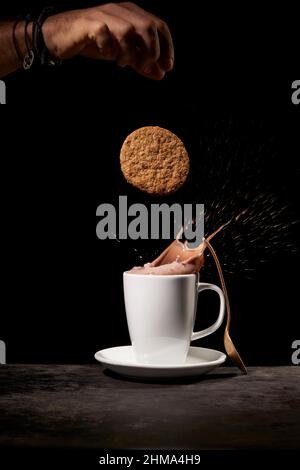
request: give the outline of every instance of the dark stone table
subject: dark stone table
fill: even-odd
[[[239,450],[264,449],[300,450],[300,367],[250,367],[248,376],[242,376],[236,369],[223,367],[203,377],[165,383],[153,382],[145,383],[132,379],[123,379],[106,371],[99,365],[14,365],[0,366],[0,447],[5,448],[32,448],[133,449],[168,449]]]

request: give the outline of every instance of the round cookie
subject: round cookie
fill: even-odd
[[[174,134],[166,129],[154,126],[148,126],[136,130],[129,135],[125,140],[121,149],[120,156],[121,168],[127,182],[145,192],[156,195],[165,195],[170,194],[176,191],[183,185],[187,178],[189,171],[189,157],[182,141]]]

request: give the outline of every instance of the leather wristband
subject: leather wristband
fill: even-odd
[[[62,61],[52,56],[51,55],[48,50],[45,43],[42,28],[44,23],[48,17],[54,13],[54,9],[51,7],[45,7],[37,18],[33,22],[33,31],[32,36],[34,49],[36,54],[39,59],[41,65],[48,65],[52,66],[59,65],[63,62]]]

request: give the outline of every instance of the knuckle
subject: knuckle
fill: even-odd
[[[121,5],[125,7],[134,7],[134,3],[133,2],[129,2],[125,1],[126,2],[121,2]]]
[[[124,25],[121,30],[120,34],[120,38],[122,39],[126,39],[130,36],[134,34],[135,30],[132,24],[128,23],[129,24]]]
[[[97,22],[90,22],[89,25],[88,32],[88,36],[90,40],[95,41],[99,40],[100,37],[104,39],[107,35],[107,27],[105,23]]]
[[[114,8],[116,5],[115,4],[111,2],[107,2],[106,4],[105,2],[105,7],[108,9]]]
[[[161,31],[165,32],[169,31],[169,30],[168,26],[166,22],[160,19],[159,19],[156,24],[157,28]]]
[[[107,32],[107,27],[105,23],[98,22],[94,25],[94,29],[93,32],[96,36],[105,35]]]

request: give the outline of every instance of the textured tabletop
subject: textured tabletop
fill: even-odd
[[[144,383],[128,379],[121,379],[108,373],[99,365],[12,365],[0,366],[0,446],[43,447],[97,449],[134,449],[226,449],[268,449],[299,450],[300,422],[300,367],[250,367],[248,376],[242,376],[235,369],[223,367],[201,378],[171,383]]]

